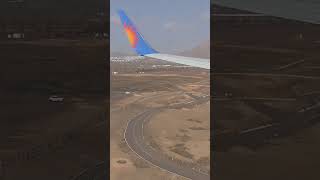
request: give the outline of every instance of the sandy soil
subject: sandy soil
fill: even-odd
[[[111,105],[111,120],[110,124],[111,128],[111,145],[111,158],[110,167],[112,180],[126,179],[139,180],[145,179],[160,180],[178,180],[184,178],[172,174],[153,166],[142,160],[130,150],[124,140],[124,131],[128,121],[136,115],[142,112],[148,108],[167,106],[171,104],[187,102],[194,99],[185,93],[188,92],[182,88],[188,88],[192,84],[197,84],[202,76],[196,76],[192,74],[182,74],[178,75],[165,73],[161,74],[151,74],[137,75],[131,74],[117,75],[112,77],[111,88],[111,93],[118,94],[119,97],[115,99]],[[196,130],[189,135],[194,136],[186,146],[192,150],[189,152],[196,154],[203,153],[206,158],[208,156],[209,150],[206,151],[196,146],[208,147],[209,129],[204,132],[197,132]],[[194,110],[208,114],[209,115],[209,105],[205,105],[202,107],[198,107]],[[164,115],[176,116],[177,112],[172,113],[170,109],[169,111],[163,111]],[[196,117],[204,120],[202,126],[209,128],[209,122],[202,117]],[[161,129],[167,129],[172,127],[170,123],[161,124]],[[178,127],[180,123],[183,127],[183,121],[177,119],[175,123],[177,129],[174,131],[179,131]],[[187,110],[191,115],[193,110]],[[130,94],[125,94],[126,91],[130,91]],[[197,140],[197,142],[192,143],[193,140]],[[162,132],[158,131],[154,135]],[[189,128],[189,126],[185,126],[184,128]],[[149,127],[153,129],[153,125]],[[192,88],[196,91],[199,90]],[[199,159],[200,157],[195,158]]]
[[[101,42],[78,42],[58,40],[34,41],[23,42],[15,41],[7,42],[3,40],[0,44],[0,65],[2,86],[0,90],[1,96],[0,104],[2,108],[0,112],[0,138],[1,142],[0,149],[0,161],[2,161],[0,178],[9,179],[57,179],[66,180],[78,175],[83,170],[105,160],[105,129],[106,125],[104,112],[106,107],[105,58],[105,43]],[[64,103],[55,103],[48,101],[49,96],[57,94],[64,97]]]
[[[157,149],[158,148],[169,156],[180,160],[195,163],[200,163],[207,158],[208,162],[200,165],[203,165],[209,169],[210,145],[210,106],[208,102],[191,109],[183,108],[185,109],[173,110],[175,109],[166,110],[154,116],[150,122],[148,126],[148,132],[156,144]]]

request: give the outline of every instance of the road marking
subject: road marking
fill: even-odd
[[[274,69],[277,70],[282,70],[287,68],[291,66],[292,66],[305,62],[305,60],[303,59],[301,60],[300,60],[287,64],[277,68]]]
[[[141,147],[140,146],[139,147],[140,143],[137,139],[136,137],[138,137],[135,132],[136,132],[135,129],[136,131],[137,123],[134,123],[133,126],[133,131],[132,129],[133,133],[133,138],[136,143],[136,144],[139,148],[139,149],[145,153],[150,157],[152,158],[152,155],[146,151]]]
[[[271,101],[295,101],[298,99],[294,98],[280,98],[264,97],[233,97],[229,98],[225,97],[213,97],[212,99],[215,101],[227,101],[244,100],[254,100]]]
[[[236,75],[253,76],[263,76],[278,77],[295,78],[312,79],[320,79],[320,76],[308,76],[292,74],[278,74],[262,73],[213,73],[216,75]]]
[[[128,121],[127,124],[126,128],[124,132],[124,138],[127,145],[130,149],[133,152],[140,158],[147,162],[153,166],[158,167],[160,169],[165,171],[179,176],[184,178],[192,180],[192,179],[183,175],[177,173],[163,168],[155,164],[141,156],[131,147],[126,138],[126,133],[129,125],[131,121],[132,121],[136,118],[137,118],[143,114],[151,110],[146,110],[148,111],[145,111],[139,114],[133,118]],[[209,174],[205,174],[200,172],[197,172],[205,175],[208,175],[209,177]],[[148,155],[150,156],[149,153]]]

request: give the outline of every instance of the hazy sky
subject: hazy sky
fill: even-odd
[[[123,9],[135,24],[140,32],[149,43],[156,49],[164,53],[170,53],[179,52],[193,48],[201,43],[210,39],[210,0],[110,0],[111,5],[110,9],[111,27],[110,34],[111,52],[134,52],[130,47],[122,28],[119,24],[120,20],[116,12],[119,9]]]

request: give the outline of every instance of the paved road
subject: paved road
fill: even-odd
[[[210,176],[204,172],[202,172],[198,169],[190,166],[184,166],[175,161],[172,160],[165,155],[148,145],[145,141],[144,132],[144,128],[145,124],[149,121],[152,114],[159,112],[162,108],[152,108],[154,109],[147,110],[138,115],[129,121],[126,129],[124,135],[126,142],[132,151],[138,156],[142,159],[155,166],[161,169],[166,171],[189,179],[198,180],[209,180]],[[188,102],[187,106],[191,105]],[[198,101],[202,102],[203,100]]]
[[[227,75],[236,76],[257,76],[274,77],[291,78],[295,78],[308,79],[312,79],[319,80],[320,78],[320,76],[307,76],[303,75],[287,74],[281,74],[265,73],[214,73],[215,76],[223,75],[223,76]]]
[[[227,98],[229,97],[224,97],[220,96],[222,97],[213,97],[213,101],[227,101],[242,100],[246,100],[263,101],[295,101],[298,99],[294,98],[280,98],[264,97],[235,97]]]

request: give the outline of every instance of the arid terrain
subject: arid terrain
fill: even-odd
[[[106,146],[106,125],[105,109],[107,105],[106,92],[106,80],[105,76],[107,69],[105,60],[106,54],[106,42],[91,40],[40,40],[38,41],[4,41],[0,42],[1,76],[1,94],[0,129],[1,137],[0,158],[1,164],[0,177],[4,179],[53,179],[68,180],[79,175],[84,170],[94,167],[105,160]],[[55,102],[49,101],[49,97],[54,95],[64,98],[63,102]]]
[[[174,172],[169,172],[171,167],[181,169],[193,167],[204,174],[209,173],[210,167],[209,163],[210,153],[209,148],[210,128],[210,102],[208,97],[210,88],[209,83],[209,75],[207,71],[202,70],[195,68],[152,68],[152,64],[165,64],[162,62],[154,62],[153,60],[145,59],[135,63],[142,64],[146,67],[142,71],[139,65],[134,66],[138,71],[127,69],[130,63],[115,63],[111,64],[111,72],[115,71],[119,72],[111,76],[111,115],[110,130],[111,161],[110,163],[112,180],[125,179],[144,179],[163,180],[186,179],[183,173],[178,175]],[[142,135],[140,140],[140,135],[129,129],[141,125]],[[152,153],[152,158],[148,159],[148,153]],[[131,133],[138,137],[130,137]],[[137,122],[132,126],[132,122]],[[148,113],[145,117],[142,115]]]
[[[314,180],[319,179],[318,170],[320,156],[315,152],[319,151],[320,143],[315,139],[319,139],[319,88],[320,75],[319,70],[319,34],[317,33],[319,26],[304,24],[283,20],[260,23],[253,20],[249,23],[245,24],[234,22],[216,23],[211,31],[215,40],[212,44],[212,49],[214,53],[213,60],[215,67],[213,74],[213,99],[214,141],[214,154],[212,172],[215,178],[220,180],[239,179],[254,179],[310,179]]]

